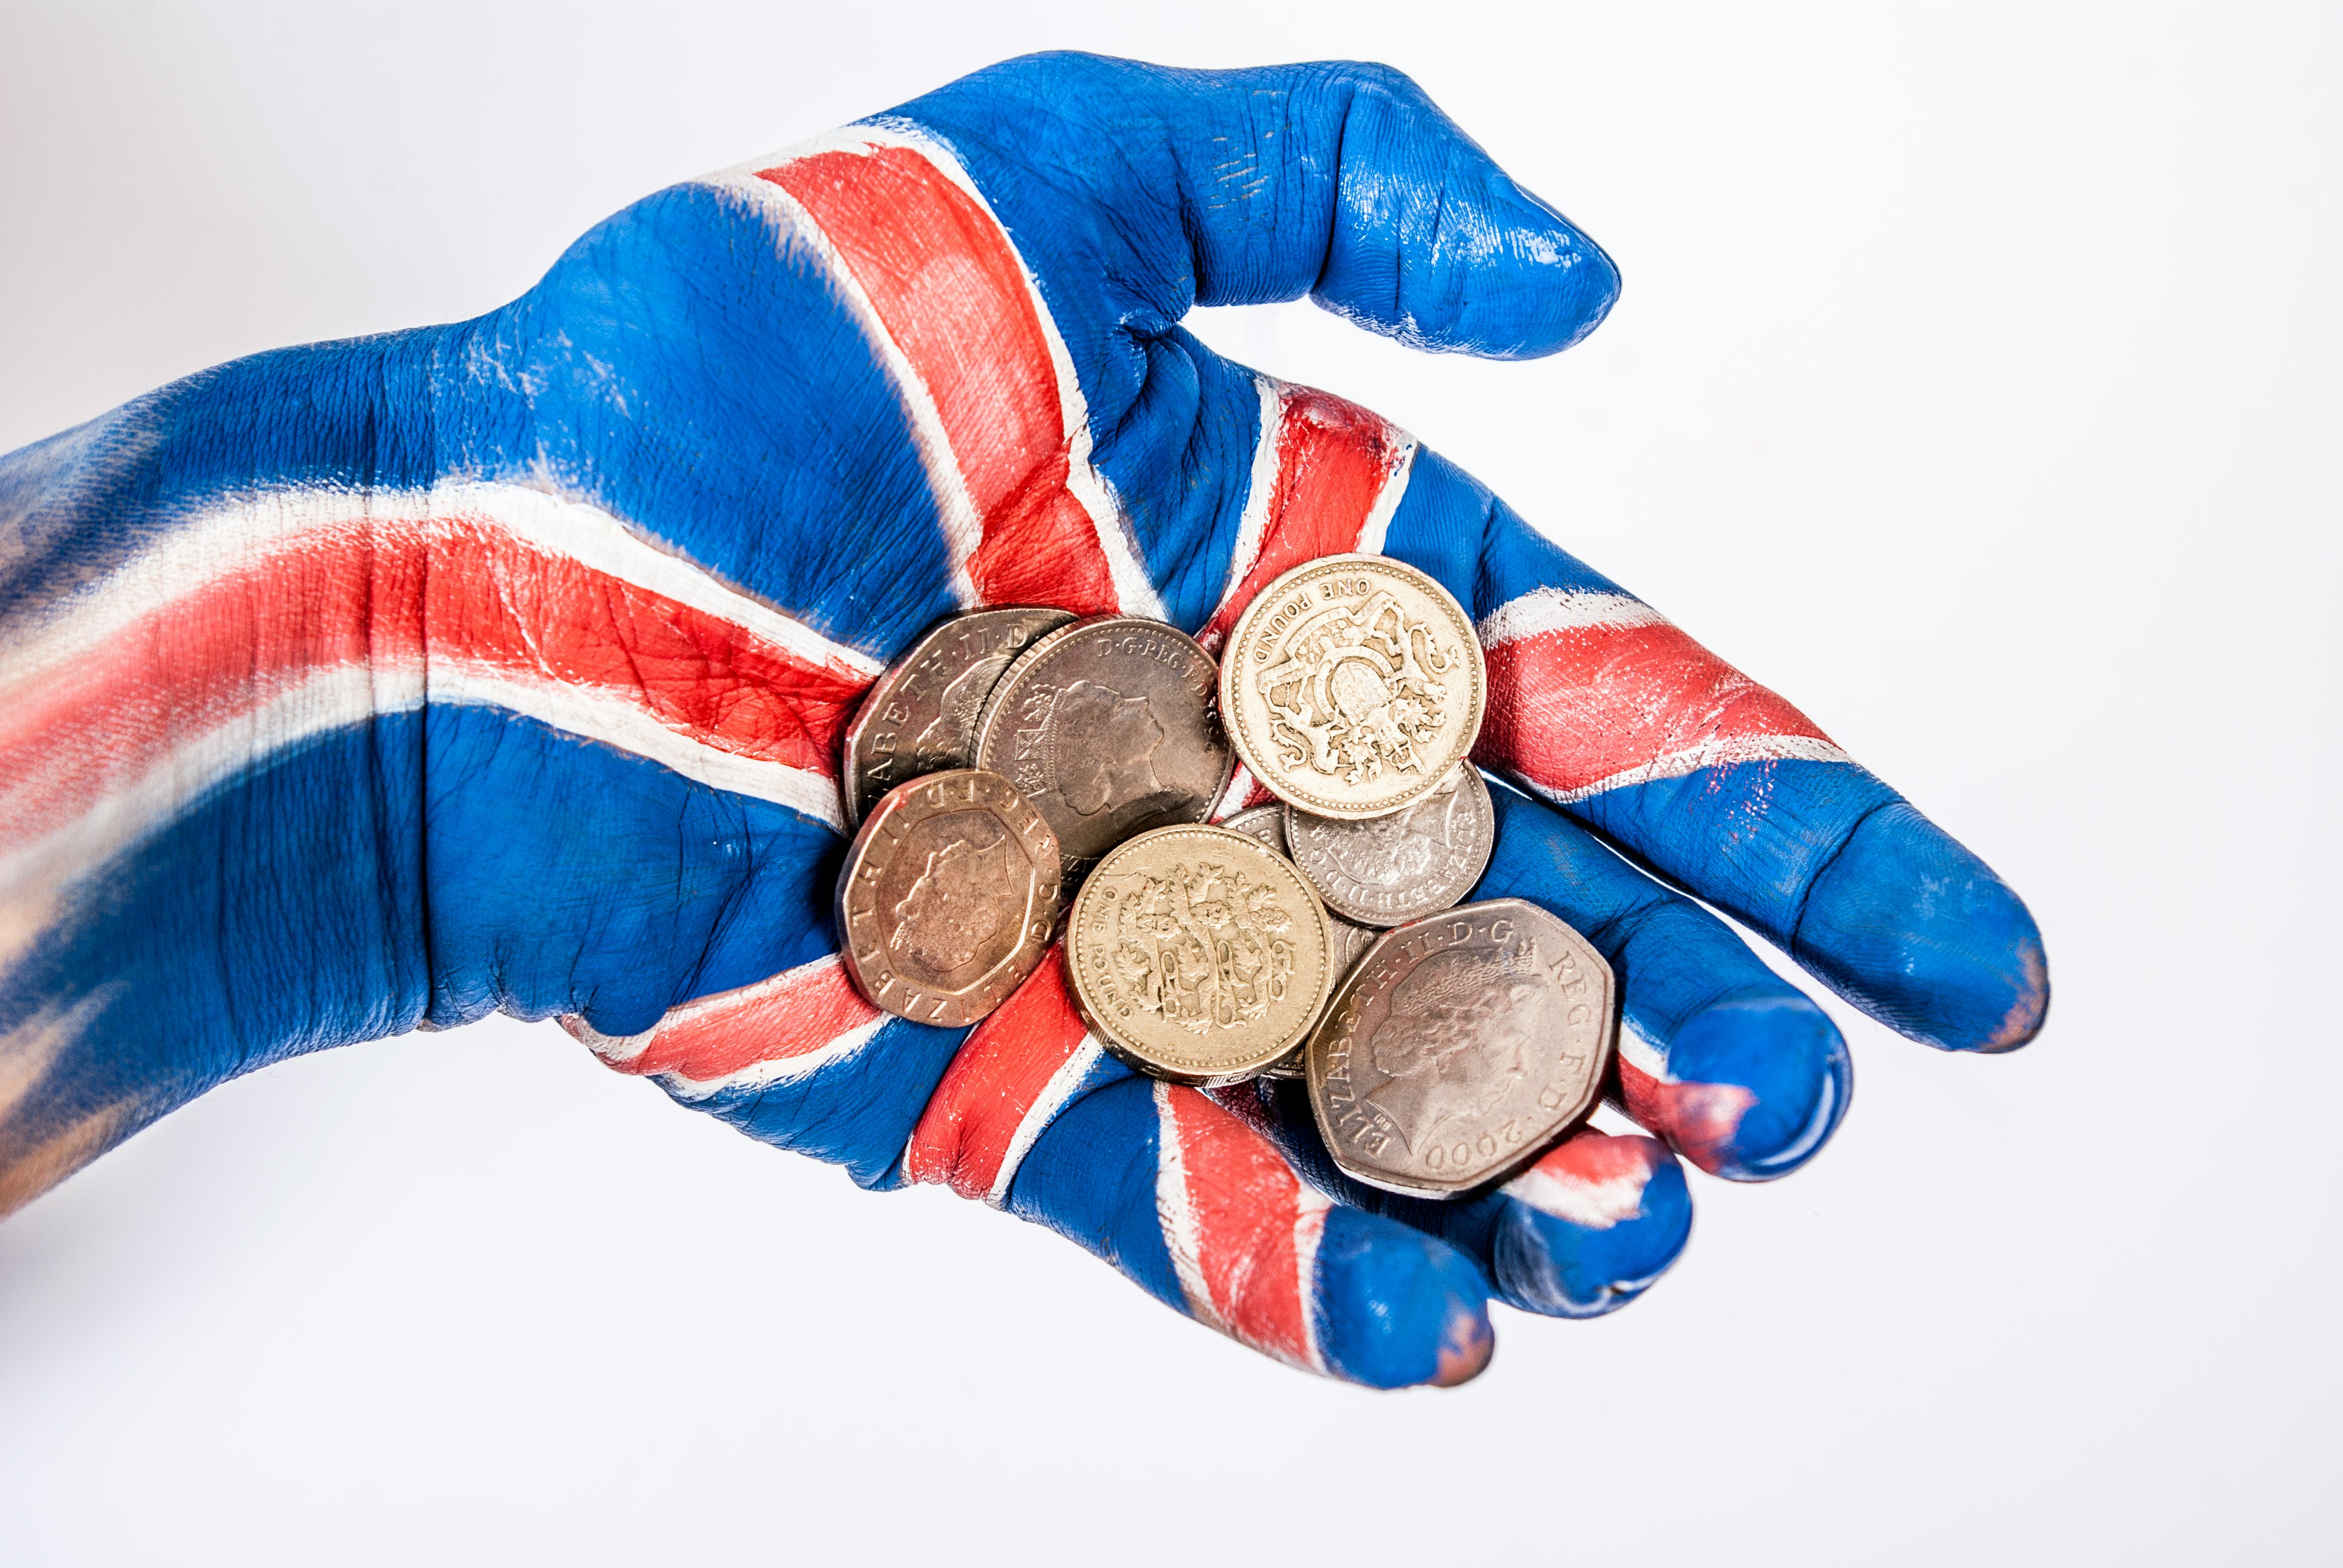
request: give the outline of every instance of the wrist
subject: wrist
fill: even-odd
[[[400,606],[367,516],[384,496],[432,486],[440,471],[433,377],[450,328],[257,355],[190,377],[53,439],[0,459],[0,1211],[155,1116],[234,1073],[297,1051],[407,1028],[422,1010],[425,984],[417,876],[420,672],[381,657]]]

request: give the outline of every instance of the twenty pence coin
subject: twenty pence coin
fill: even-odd
[[[1039,966],[1049,950],[1059,906],[1061,859],[1055,836],[1038,812],[1006,779],[983,769],[962,769],[937,773],[898,786],[879,800],[857,833],[841,870],[836,902],[843,963],[866,999],[883,1010],[919,1022],[960,1028],[984,1018]]]
[[[1502,1179],[1524,1165],[1592,1111],[1614,1046],[1615,985],[1608,964],[1576,930],[1544,910],[1520,900],[1500,900],[1464,906],[1384,933],[1341,985],[1308,1048],[1308,1092],[1319,1130],[1338,1165],[1355,1179],[1387,1191],[1439,1198],[1453,1196]]]
[[[1426,574],[1388,558],[1344,554],[1308,562],[1278,577],[1246,607],[1228,642],[1221,672],[1220,709],[1239,758],[1281,800],[1320,817],[1362,819],[1393,813],[1430,793],[1467,756],[1480,729],[1485,702],[1485,666],[1474,627],[1456,600]]]
[[[1080,620],[1044,636],[1010,667],[986,705],[976,749],[977,765],[1007,776],[1051,823],[1070,868],[1088,864],[1135,834],[1169,824],[1200,822],[1227,785],[1234,761],[1212,708],[1218,675],[1214,662],[1193,641],[1168,624],[1110,615]]]
[[[873,802],[896,785],[929,773],[972,765],[982,704],[1013,658],[1041,636],[1076,618],[1068,611],[1041,607],[1009,607],[954,615],[930,627],[890,666],[870,690],[844,734],[841,780],[848,824],[852,829]]]
[[[1155,829],[1127,841],[1099,862],[1075,900],[1066,936],[1067,969],[1078,1010],[1103,1044],[1141,1071],[1175,1081],[1211,1087],[1252,1076],[1306,1040],[1333,985],[1332,936],[1315,892],[1290,863],[1245,834],[1199,824]]]
[[[1452,907],[1471,890],[1486,869],[1493,845],[1495,815],[1487,786],[1473,765],[1462,762],[1429,794],[1387,817],[1346,820],[1314,816],[1288,806],[1285,828],[1289,855],[1312,882],[1332,913],[1380,929],[1396,926]]]

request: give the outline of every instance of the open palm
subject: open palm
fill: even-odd
[[[1191,307],[1312,297],[1411,347],[1513,358],[1558,351],[1594,328],[1618,289],[1604,253],[1503,175],[1403,76],[1355,64],[1205,73],[1053,55],[1008,62],[815,143],[658,193],[598,226],[520,300],[472,322],[240,360],[0,462],[0,970],[5,1207],[211,1083],[296,1051],[506,1010],[564,1020],[605,1059],[767,1141],[840,1162],[866,1185],[940,1180],[1070,1234],[1172,1304],[1292,1362],[1378,1385],[1461,1379],[1488,1358],[1487,1298],[1579,1316],[1628,1301],[1673,1261],[1690,1222],[1680,1156],[1729,1178],[1780,1175],[1814,1154],[1847,1105],[1849,1062],[1834,1025],[1674,883],[1762,931],[1830,987],[1911,1037],[1952,1049],[2015,1048],[2039,1028],[2048,986],[2034,924],[2002,882],[1796,712],[1533,529],[1468,476],[1366,410],[1226,362],[1178,325]],[[1252,592],[1299,561],[1348,550],[1390,553],[1436,576],[1480,621],[1491,686],[1477,760],[1501,780],[1497,850],[1476,896],[1533,899],[1588,934],[1617,970],[1624,1006],[1617,1097],[1654,1139],[1580,1132],[1500,1191],[1447,1205],[1367,1192],[1333,1172],[1292,1090],[1203,1094],[1133,1077],[1086,1036],[1051,964],[973,1031],[880,1016],[844,980],[828,910],[841,850],[837,738],[876,672],[935,617],[977,604],[1039,603],[1167,618],[1215,649]]]

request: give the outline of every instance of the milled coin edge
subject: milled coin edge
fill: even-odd
[[[1295,790],[1291,794],[1257,763],[1243,735],[1242,709],[1236,702],[1231,672],[1240,661],[1235,658],[1261,605],[1271,600],[1291,578],[1344,564],[1403,569],[1422,579],[1462,628],[1461,640],[1471,651],[1473,674],[1471,717],[1463,746],[1455,760],[1468,763],[1485,719],[1487,678],[1485,651],[1480,641],[1477,626],[1460,603],[1437,579],[1397,558],[1351,553],[1315,558],[1288,569],[1260,590],[1239,617],[1222,648],[1230,657],[1220,661],[1219,705],[1222,723],[1236,758],[1278,799],[1292,805],[1301,794],[1302,807],[1315,815],[1339,819],[1365,819],[1393,814],[1425,796],[1448,771],[1444,768],[1403,799],[1369,809],[1345,808]]]
[[[1070,994],[1087,1029],[1106,1050],[1145,1076],[1199,1088],[1211,1088],[1248,1081],[1304,1044],[1314,1035],[1339,980],[1334,971],[1332,934],[1328,915],[1314,889],[1299,869],[1249,835],[1210,823],[1171,824],[1134,836],[1101,857],[1067,908],[1061,958]],[[1089,994],[1073,952],[1085,900],[1115,858],[1154,839],[1177,834],[1202,834],[1251,849],[1292,874],[1319,921],[1322,961],[1318,998],[1297,1035],[1261,1059],[1217,1073],[1185,1073],[1147,1059],[1142,1049],[1117,1038]]]

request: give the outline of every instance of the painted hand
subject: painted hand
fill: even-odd
[[[1845,1109],[1851,1079],[1839,1032],[1713,918],[1594,836],[1758,930],[1865,1010],[1936,1046],[2002,1050],[2033,1035],[2048,995],[2036,928],[2006,887],[1790,708],[1545,539],[1460,470],[1362,408],[1232,366],[1180,327],[1191,306],[1313,297],[1412,347],[1512,358],[1561,350],[1597,325],[1618,286],[1603,252],[1497,169],[1403,77],[1357,65],[1202,74],[1063,55],[1009,62],[817,143],[655,194],[593,230],[516,303],[465,324],[263,355],[195,377],[0,463],[0,1206],[20,1202],[146,1121],[236,1072],[302,1050],[507,1011],[558,1017],[608,1060],[764,1141],[841,1163],[865,1185],[938,1181],[1061,1230],[1177,1308],[1293,1362],[1378,1385],[1457,1381],[1486,1362],[1489,1296],[1548,1314],[1593,1314],[1628,1301],[1670,1263],[1690,1223],[1682,1158],[1736,1180],[1779,1175],[1814,1154]],[[838,732],[885,659],[937,615],[974,603],[1039,602],[1164,617],[1215,645],[1258,586],[1301,559],[1384,550],[1437,575],[1482,621],[1493,692],[1479,760],[1513,781],[1483,896],[1530,897],[1590,934],[1620,974],[1626,1021],[1617,1097],[1653,1138],[1581,1133],[1497,1194],[1447,1206],[1386,1199],[1336,1180],[1291,1096],[1200,1093],[1133,1078],[1086,1039],[1051,965],[973,1032],[881,1018],[843,980],[827,907],[840,853]]]

